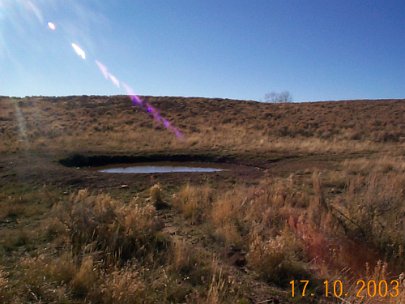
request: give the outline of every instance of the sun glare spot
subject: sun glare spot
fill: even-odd
[[[86,59],[86,55],[85,51],[76,44],[74,43],[71,44],[71,45],[76,54],[83,59]]]
[[[120,88],[120,82],[117,77],[116,77],[110,73],[108,71],[107,67],[103,64],[97,60],[95,60],[95,62],[98,67],[100,71],[106,79],[111,81],[116,87]]]
[[[42,25],[43,23],[43,18],[44,20],[41,10],[31,1],[30,0],[23,2],[23,3],[27,9],[31,11]]]
[[[101,72],[105,78],[106,79],[108,79],[108,71],[105,65],[104,65],[100,62],[98,60],[94,61],[96,62],[96,64]]]
[[[109,77],[111,81],[115,86],[119,88],[120,87],[120,83],[119,81],[114,75],[110,74],[109,73]]]
[[[48,28],[53,31],[57,30],[56,29],[56,25],[54,23],[50,22],[48,22]]]
[[[14,104],[15,108],[15,115],[16,117],[19,134],[19,139],[24,145],[26,149],[29,147],[29,143],[28,141],[26,124],[24,116],[19,106],[17,100]]]

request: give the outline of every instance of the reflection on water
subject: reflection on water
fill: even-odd
[[[216,172],[224,170],[218,168],[200,167],[176,166],[159,166],[143,165],[141,166],[124,167],[116,168],[112,168],[99,170],[99,172],[108,173],[131,174],[137,174],[158,173],[188,173],[192,172],[203,173]]]

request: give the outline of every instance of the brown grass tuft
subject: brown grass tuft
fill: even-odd
[[[75,274],[71,283],[73,293],[76,297],[83,298],[87,296],[87,295],[96,283],[97,275],[95,266],[93,261],[93,257],[87,255],[83,260],[78,271]]]
[[[248,265],[257,271],[262,278],[268,282],[270,282],[285,286],[287,285],[289,281],[298,278],[309,277],[308,270],[305,268],[305,264],[302,260],[302,249],[296,237],[291,233],[286,230],[279,235],[271,239],[265,240],[255,232],[251,235],[251,241],[247,257]]]
[[[187,219],[189,219],[191,223],[196,224],[200,223],[204,220],[206,216],[205,211],[210,208],[212,200],[212,189],[208,185],[197,187],[199,186],[193,186],[189,184],[185,184],[175,196],[173,200],[173,205],[181,211]]]
[[[125,266],[127,267],[115,269],[104,277],[104,279],[99,288],[101,291],[100,297],[101,303],[106,304],[122,303],[123,304],[131,304],[144,303],[146,292],[146,287],[144,280],[140,276],[139,269],[133,266]]]
[[[140,259],[152,258],[155,250],[164,248],[166,242],[160,233],[162,226],[157,217],[155,207],[149,203],[141,205],[135,200],[126,205],[111,198],[110,196],[103,194],[93,196],[86,190],[82,190],[71,196],[70,201],[63,203],[56,207],[59,219],[67,228],[68,233],[73,249],[75,255],[88,251],[102,251],[107,263],[118,261],[124,261],[134,257]]]

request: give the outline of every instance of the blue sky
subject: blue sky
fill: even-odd
[[[109,72],[130,86],[140,95],[217,97],[256,100],[263,100],[264,95],[271,91],[290,91],[295,101],[304,101],[379,98],[405,98],[405,1],[381,0],[370,1],[344,0],[335,1],[309,0],[131,0],[0,0],[0,95],[22,96],[41,95],[112,95],[126,93],[103,77],[96,65],[95,59],[107,67]],[[72,49],[71,43],[77,43],[86,53],[86,60],[81,59]],[[48,21],[56,24],[56,31],[51,31],[47,26]]]

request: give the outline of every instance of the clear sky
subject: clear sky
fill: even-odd
[[[127,83],[138,95],[195,96],[263,100],[265,94],[271,91],[290,91],[295,101],[304,101],[379,98],[405,98],[405,1],[383,0],[364,1],[350,0],[145,0],[0,0],[0,95],[22,96],[41,95],[53,96],[66,95],[113,95],[126,93],[124,89],[115,87],[111,81],[104,78],[94,60],[101,62],[119,81]],[[72,42],[86,52],[86,59],[81,59],[72,47]],[[47,22],[53,22],[57,30],[51,31]]]

